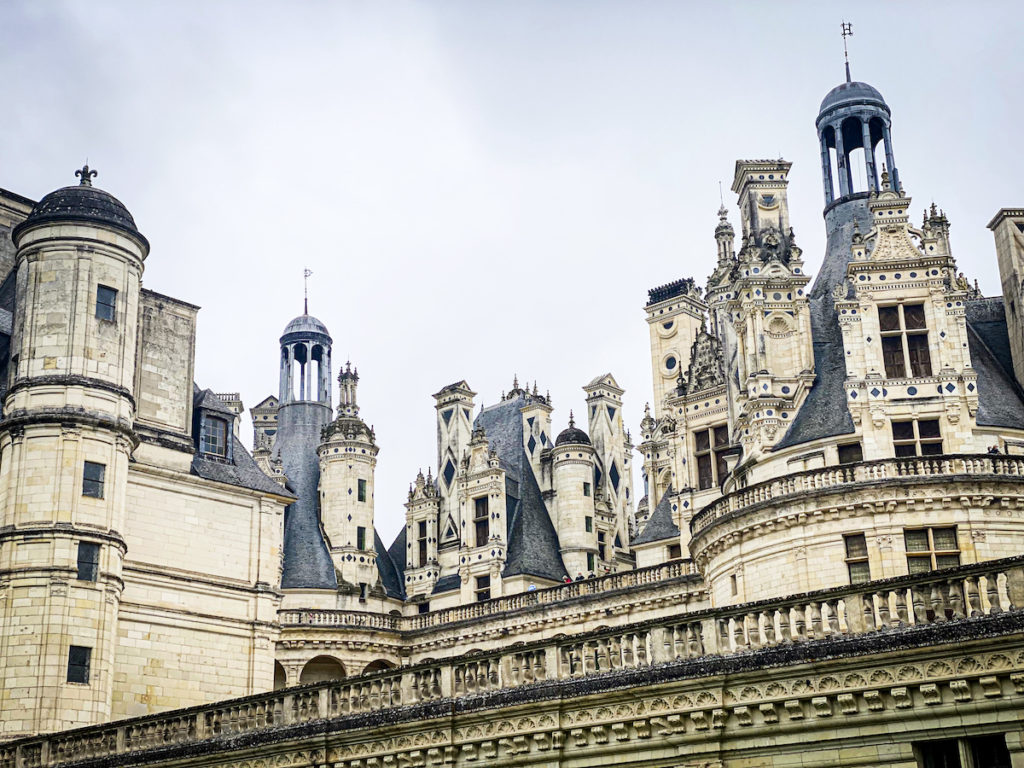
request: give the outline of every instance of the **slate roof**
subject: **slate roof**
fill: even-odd
[[[461,577],[457,572],[440,578],[435,584],[431,594],[437,594],[454,590],[460,588],[461,584]]]
[[[12,230],[12,238],[16,240],[21,231],[36,224],[63,221],[76,221],[90,223],[100,223],[123,231],[142,241],[148,251],[149,243],[137,229],[134,219],[123,203],[105,191],[91,185],[82,184],[58,189],[45,196],[35,205],[27,218]]]
[[[640,545],[670,539],[678,539],[680,532],[679,527],[672,521],[671,498],[673,492],[671,484],[666,490],[641,533],[632,541],[632,545]]]
[[[822,265],[809,295],[813,353],[816,377],[805,400],[786,433],[772,450],[778,450],[818,439],[853,433],[855,429],[847,407],[845,388],[846,371],[842,339],[831,291],[839,282],[845,280],[847,264],[852,260],[851,246],[855,222],[862,232],[869,232],[873,224],[865,195],[832,208],[825,217],[830,232]]]
[[[405,599],[404,582],[404,569],[399,570],[391,555],[381,539],[376,529],[374,529],[374,544],[376,552],[376,564],[381,581],[389,596],[401,599]],[[404,564],[404,550],[402,560]],[[404,539],[404,526],[402,538]]]
[[[191,472],[202,478],[275,495],[294,498],[294,494],[284,489],[261,470],[239,439],[232,434],[232,462],[207,458],[200,454],[197,450],[193,457]],[[227,414],[233,418],[235,414],[223,404],[210,389],[201,390],[194,384],[194,401],[193,406],[195,411],[204,410]]]
[[[1024,395],[1014,376],[1013,367],[1002,297],[973,300],[967,304],[968,344],[972,362],[977,373],[979,404],[976,420],[979,426],[990,426],[1024,429]]]
[[[477,417],[474,426],[483,427],[490,446],[496,451],[502,467],[506,472],[506,513],[508,550],[503,576],[528,575],[559,581],[567,574],[559,552],[560,544],[523,445],[523,430],[521,410],[528,402],[527,397],[520,395],[483,410]]]

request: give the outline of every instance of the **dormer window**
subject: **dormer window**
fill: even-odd
[[[227,458],[227,441],[228,425],[225,419],[209,416],[203,420],[200,448],[201,453],[212,456]]]
[[[906,378],[908,369],[912,377],[926,377],[932,374],[924,306],[923,304],[902,304],[878,308],[879,325],[882,338],[883,361],[887,378]]]

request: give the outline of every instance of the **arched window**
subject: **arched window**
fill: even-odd
[[[287,687],[287,678],[285,670],[283,666],[280,662],[276,661],[274,663],[274,676],[273,689],[278,690]]]

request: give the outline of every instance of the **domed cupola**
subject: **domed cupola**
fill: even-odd
[[[316,402],[331,406],[331,355],[332,339],[325,325],[318,319],[305,312],[290,321],[286,326],[280,339],[281,357],[280,401],[282,405],[291,402]]]
[[[569,426],[558,435],[555,442],[556,447],[566,444],[583,445],[591,445],[591,441],[586,432],[576,427],[572,413],[570,412]]]
[[[58,189],[46,195],[35,205],[27,218],[13,229],[12,237],[16,244],[24,232],[38,226],[66,222],[73,223],[96,224],[119,230],[137,240],[147,254],[149,250],[149,242],[138,230],[134,219],[123,203],[112,195],[92,185],[92,180],[98,173],[86,166],[74,173],[80,180],[79,184]]]
[[[887,167],[895,190],[900,189],[898,172],[893,155],[891,132],[891,112],[880,92],[869,84],[852,80],[847,62],[846,81],[830,90],[821,103],[816,123],[820,147],[825,201],[827,206],[847,199],[862,198],[881,189],[879,179],[882,165]],[[883,145],[884,153],[876,152],[879,143]]]

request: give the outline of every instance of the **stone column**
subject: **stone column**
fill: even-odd
[[[851,188],[848,170],[848,158],[846,157],[841,128],[841,124],[837,126],[834,126],[837,157],[837,170],[839,177],[840,197],[845,197],[850,194]]]
[[[862,134],[862,138],[865,155],[866,175],[868,187],[870,191],[877,191],[878,185],[871,142],[871,134],[869,121],[861,120]]]
[[[826,205],[832,203],[834,198],[834,189],[829,150],[824,132],[821,136],[821,149],[822,171],[825,197]]]

